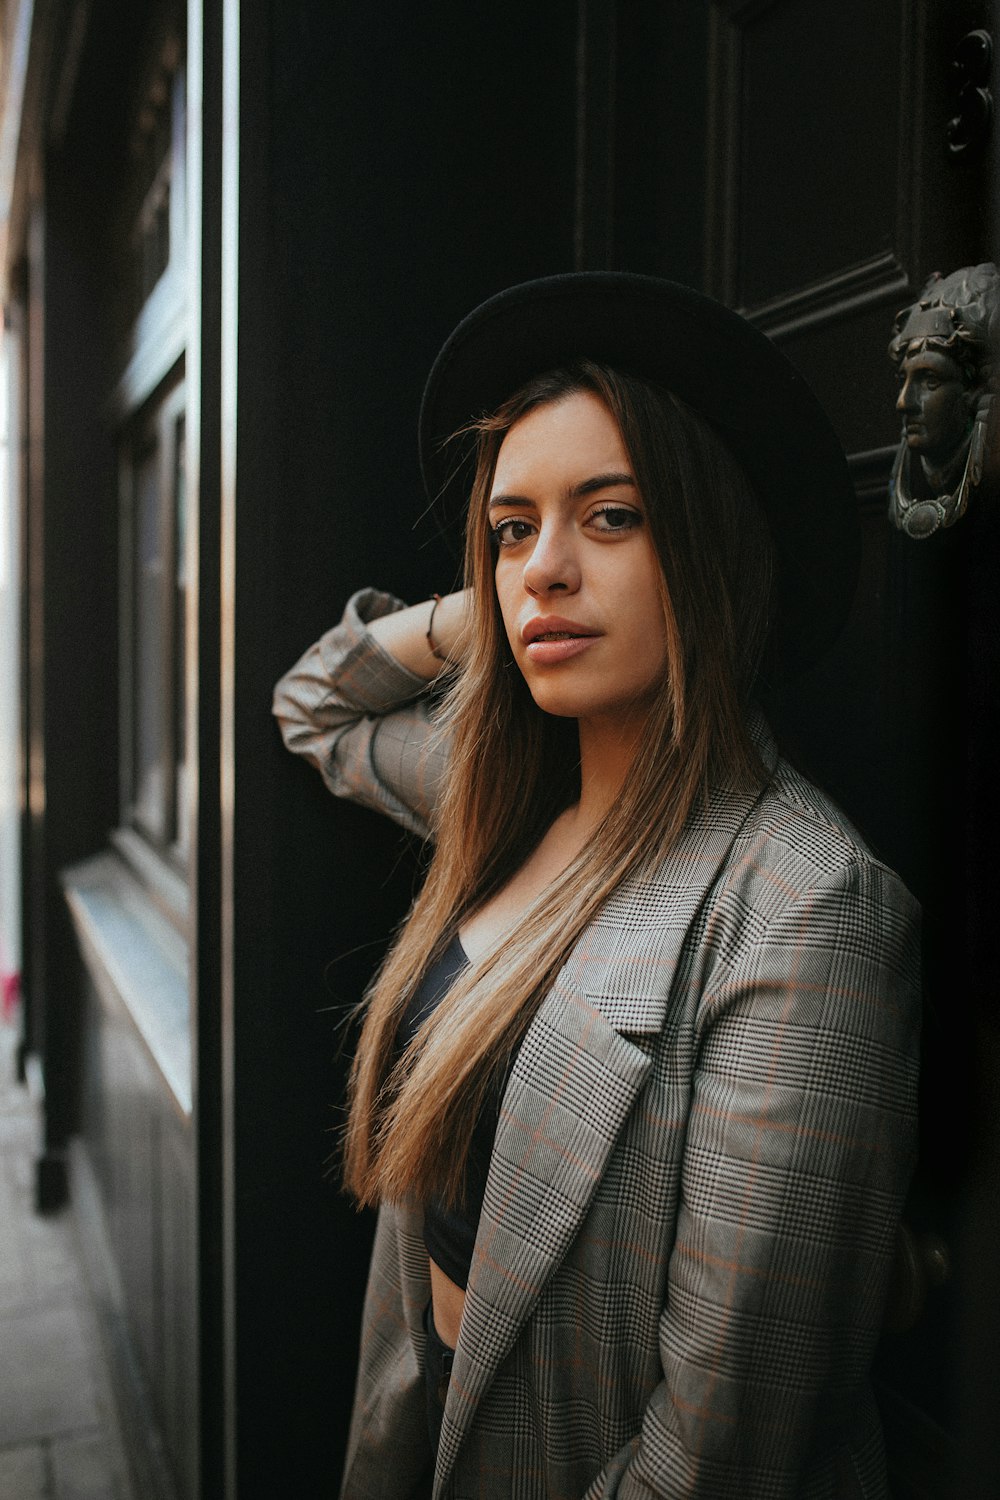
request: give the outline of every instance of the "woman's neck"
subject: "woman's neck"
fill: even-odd
[[[580,721],[579,730],[581,777],[581,799],[558,815],[519,870],[479,908],[463,920],[459,934],[465,952],[474,964],[509,933],[524,910],[547,889],[587,844],[593,832],[618,797],[635,756],[646,719],[636,722],[635,715],[613,721]]]
[[[648,716],[622,715],[615,719],[604,717],[579,721],[581,794],[576,813],[579,828],[588,830],[597,826],[617,799],[634,762]]]

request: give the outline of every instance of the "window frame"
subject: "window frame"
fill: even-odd
[[[119,756],[122,826],[137,835],[181,876],[185,876],[188,852],[188,818],[177,770],[188,763],[186,704],[179,673],[188,654],[186,607],[178,597],[178,574],[187,567],[178,514],[178,491],[184,480],[182,444],[178,437],[186,418],[186,387],[182,362],[121,433],[119,446],[120,540],[119,552],[120,648],[120,717]],[[159,634],[156,687],[162,706],[159,753],[161,826],[157,827],[149,819],[141,799],[138,738],[141,700],[138,621],[138,523],[140,470],[146,455],[155,455],[157,503],[156,523],[161,574],[159,582]]]
[[[184,12],[174,7],[171,22],[157,25],[146,80],[134,108],[133,146],[141,139],[143,111],[166,103],[169,114],[164,157],[124,202],[125,213],[114,233],[113,254],[124,288],[117,379],[108,407],[117,452],[119,533],[117,589],[119,608],[118,728],[119,798],[118,825],[108,835],[111,844],[155,906],[185,941],[188,937],[191,818],[190,801],[178,787],[176,769],[183,763],[191,789],[194,715],[190,703],[190,666],[195,648],[190,600],[178,594],[178,569],[182,567],[189,596],[196,548],[195,520],[190,511],[187,440],[191,425],[186,367],[189,315],[187,44]],[[165,714],[160,746],[163,828],[149,826],[137,812],[137,655],[135,550],[138,515],[138,456],[143,448],[158,447],[157,476],[159,541],[162,565],[157,688]],[[142,247],[142,226],[165,179],[169,184],[169,255],[141,304],[135,292]],[[177,536],[178,485],[184,489],[184,536]],[[178,433],[184,432],[184,449],[178,454]]]

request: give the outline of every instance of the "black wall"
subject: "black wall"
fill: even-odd
[[[346,1007],[355,1002],[414,891],[415,852],[376,816],[332,801],[315,774],[286,755],[268,713],[272,684],[309,642],[336,620],[350,591],[371,581],[414,601],[452,585],[456,566],[422,512],[414,433],[423,378],[440,343],[464,311],[507,282],[572,267],[574,257],[576,5],[503,7],[445,1],[416,7],[363,7],[317,3],[243,7],[241,38],[239,390],[236,433],[234,777],[235,809],[223,823],[223,863],[230,856],[234,892],[232,1066],[225,1085],[234,1152],[232,1287],[236,1330],[236,1458],[240,1497],[306,1493],[335,1485],[354,1381],[354,1356],[370,1234],[326,1171],[342,1098]]]

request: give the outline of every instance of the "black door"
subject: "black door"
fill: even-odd
[[[748,314],[783,346],[826,404],[848,452],[861,504],[865,542],[861,585],[849,628],[831,655],[776,706],[779,729],[799,762],[840,800],[878,852],[902,874],[924,905],[926,994],[921,1153],[878,1370],[895,1494],[908,1497],[1000,1493],[993,1426],[997,1386],[987,1376],[997,1318],[989,1224],[996,1110],[989,1093],[990,1061],[998,1059],[987,942],[997,892],[992,856],[998,830],[989,783],[988,707],[997,664],[996,543],[984,492],[958,524],[919,541],[893,528],[887,518],[887,488],[900,433],[895,370],[886,353],[895,314],[913,301],[929,275],[997,259],[990,114],[992,7],[988,0],[882,0],[716,0],[709,6],[618,6],[614,110],[613,261],[692,281]]]

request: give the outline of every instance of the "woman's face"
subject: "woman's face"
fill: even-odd
[[[585,720],[610,719],[622,728],[623,721],[645,715],[666,673],[667,657],[660,564],[651,539],[643,505],[618,426],[602,400],[590,392],[578,392],[530,410],[509,429],[500,447],[489,504],[489,518],[496,544],[496,591],[511,649],[538,707],[551,714]]]

